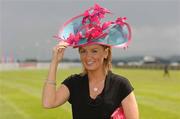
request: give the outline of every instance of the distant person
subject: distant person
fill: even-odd
[[[164,69],[164,75],[162,76],[167,77],[165,76],[170,77],[169,71],[169,67],[168,64],[165,64]]]
[[[42,103],[45,108],[54,108],[60,106],[69,100],[70,105],[71,103],[72,109],[73,119],[109,119],[112,117],[115,119],[117,115],[113,112],[118,109],[121,109],[122,115],[127,119],[137,119],[139,118],[137,102],[133,91],[134,89],[130,83],[126,78],[116,74],[111,71],[111,64],[112,60],[111,47],[119,47],[123,48],[128,46],[131,35],[129,24],[125,23],[125,18],[119,18],[113,22],[107,22],[102,26],[100,26],[100,18],[103,18],[105,14],[110,12],[106,9],[97,5],[87,10],[83,14],[73,18],[65,23],[58,36],[60,43],[53,48],[53,54],[49,70],[49,73],[44,85],[42,97]],[[80,58],[84,69],[82,73],[76,74],[71,75],[64,80],[56,91],[56,74],[59,61],[61,62],[64,54],[65,48],[69,46],[79,49]]]

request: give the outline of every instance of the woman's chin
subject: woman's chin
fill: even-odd
[[[86,70],[91,71],[93,71],[97,69],[96,67],[92,66],[86,66]]]
[[[96,69],[94,68],[86,68],[86,70],[90,71],[94,71]]]

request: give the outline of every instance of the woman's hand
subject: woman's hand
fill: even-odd
[[[57,45],[53,47],[53,52],[52,61],[55,61],[57,63],[62,60],[62,57],[63,59],[65,49],[68,45],[69,44],[63,41],[60,41],[58,45],[57,43]]]

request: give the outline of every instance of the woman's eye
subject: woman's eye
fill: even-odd
[[[80,52],[81,54],[85,53],[85,50],[81,50]]]
[[[94,53],[95,53],[99,52],[96,50],[91,51]]]

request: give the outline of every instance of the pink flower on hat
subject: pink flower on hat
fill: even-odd
[[[117,18],[117,20],[115,22],[115,23],[121,25],[119,26],[123,26],[125,22],[126,19],[127,21],[127,18],[125,17],[121,17]]]
[[[71,33],[67,39],[67,43],[71,44],[69,45],[73,45],[77,44],[77,43],[82,37],[82,36],[80,32],[75,35]]]
[[[100,19],[103,18],[105,17],[103,16],[107,13],[111,13],[110,12],[108,9],[100,7],[99,5],[95,4],[95,6],[94,7],[89,9],[85,11],[83,15],[84,15],[84,17],[82,21],[82,24],[88,23],[87,22],[88,19],[89,21],[88,22],[93,23],[100,24]]]

